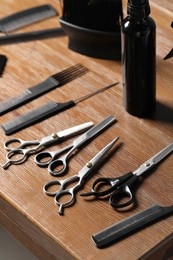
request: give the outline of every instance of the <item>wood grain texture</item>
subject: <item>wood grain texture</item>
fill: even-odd
[[[121,147],[110,157],[99,170],[95,172],[81,191],[89,191],[92,183],[98,177],[113,177],[118,176],[130,170],[135,170],[138,166],[167,145],[173,141],[173,58],[166,61],[162,60],[173,46],[173,30],[171,26],[173,5],[170,0],[166,6],[158,5],[158,1],[151,0],[152,15],[157,25],[157,105],[155,113],[151,118],[145,119],[133,117],[124,110],[123,103],[123,94],[121,80],[121,62],[102,60],[81,55],[68,49],[68,37],[32,41],[2,46],[0,52],[8,56],[8,62],[0,84],[1,93],[0,101],[19,94],[27,88],[36,85],[51,75],[77,63],[81,63],[90,69],[89,73],[64,86],[49,93],[23,106],[0,117],[0,125],[17,116],[52,100],[61,102],[76,98],[116,81],[120,81],[119,85],[80,103],[73,108],[52,117],[11,136],[28,140],[39,139],[50,134],[87,121],[99,122],[108,115],[112,114],[116,116],[117,122],[92,141],[75,155],[70,162],[70,171],[65,177],[77,173],[84,165],[90,159],[109,142],[116,136],[120,136]],[[32,154],[24,164],[11,166],[8,170],[0,170],[0,222],[31,250],[42,259],[137,259],[145,254],[173,232],[173,216],[165,219],[103,250],[96,248],[91,239],[91,235],[114,223],[119,221],[156,203],[160,205],[168,206],[173,204],[173,177],[173,159],[172,155],[162,162],[141,184],[136,194],[139,205],[133,211],[123,212],[117,212],[105,201],[95,200],[89,201],[79,196],[79,191],[76,202],[72,207],[65,209],[64,216],[58,215],[57,210],[52,198],[43,194],[42,188],[45,183],[53,178],[48,173],[46,168],[39,168],[34,162],[34,158]],[[0,17],[32,6],[33,2],[28,0],[20,1],[20,7],[17,0],[2,0],[0,4]],[[20,30],[21,32],[59,26],[58,18],[51,18],[49,22],[45,21]],[[9,139],[0,128],[1,145],[0,154],[0,163],[4,164],[6,152],[3,147],[3,142]],[[50,3],[60,10],[57,0],[48,1],[36,0],[34,5]],[[74,138],[50,148],[52,150],[62,147]]]
[[[164,11],[168,12],[169,10],[170,13],[173,12],[173,6],[171,1],[167,0],[161,1],[163,0],[154,0],[150,1],[152,4],[154,3],[159,7],[157,8],[164,9]]]

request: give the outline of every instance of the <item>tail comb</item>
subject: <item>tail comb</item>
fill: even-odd
[[[89,71],[88,69],[81,64],[77,64],[75,65],[70,67],[66,69],[51,76],[42,82],[37,85],[34,86],[27,89],[22,93],[15,97],[13,97],[5,101],[1,101],[0,104],[0,115],[4,114],[9,111],[26,103],[50,91],[58,87],[60,87],[77,78],[83,75]]]

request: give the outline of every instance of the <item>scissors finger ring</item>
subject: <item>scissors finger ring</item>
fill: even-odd
[[[52,152],[44,151],[46,152],[41,152],[35,156],[34,161],[35,161],[37,165],[42,166],[48,166],[53,159],[54,157],[54,153]]]
[[[109,201],[110,205],[111,205],[116,208],[123,208],[128,206],[134,202],[135,200],[135,198],[134,198],[132,193],[130,189],[127,185],[125,185],[123,186],[112,193],[110,197],[109,196]]]
[[[74,191],[73,193],[74,188],[70,188],[70,189],[61,190],[56,194],[54,200],[56,205],[57,204],[59,207],[58,213],[60,214],[63,214],[63,208],[67,207],[73,204],[75,200]],[[62,197],[66,197],[66,199],[64,198],[62,203],[61,200]],[[70,199],[69,197],[70,194]]]
[[[61,186],[59,189],[60,184],[61,185],[60,181],[56,180],[52,180],[48,182],[44,185],[43,190],[46,195],[51,196],[55,196],[57,193],[61,188]],[[54,191],[52,191],[52,187],[54,187]],[[58,186],[58,190],[57,188]]]
[[[4,142],[4,148],[8,151],[13,150],[11,149],[15,149],[22,145],[23,140],[22,140],[18,138],[14,138],[10,139]]]
[[[48,171],[51,175],[55,176],[59,176],[60,175],[66,171],[68,170],[68,165],[66,160],[67,156],[66,155],[62,157],[51,162],[48,167]]]
[[[18,149],[14,150],[10,150],[6,155],[6,159],[7,159],[6,163],[2,166],[4,170],[5,169],[9,167],[9,165],[13,164],[17,164],[25,160],[26,158],[27,150],[21,149]]]

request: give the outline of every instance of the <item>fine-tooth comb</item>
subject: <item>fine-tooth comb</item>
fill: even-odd
[[[47,79],[37,85],[27,89],[22,93],[18,96],[10,98],[9,100],[0,102],[0,115],[1,115],[29,101],[34,99],[39,96],[53,89],[61,86],[85,74],[89,70],[81,64],[77,64],[71,67],[51,76]]]
[[[95,242],[96,246],[100,248],[105,247],[114,243],[124,238],[129,235],[133,234],[133,233],[162,219],[169,216],[169,215],[173,214],[173,206],[166,207],[162,206],[160,206],[156,204],[150,207],[131,216],[126,218],[121,221],[116,223],[93,235],[92,236],[93,241]]]
[[[49,4],[45,4],[47,5],[43,5],[30,8],[13,14],[0,19],[0,31],[6,33],[16,30],[23,27],[42,20],[58,15],[58,13],[56,9],[52,6]]]

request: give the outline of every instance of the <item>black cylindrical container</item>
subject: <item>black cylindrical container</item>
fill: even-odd
[[[127,8],[128,16],[122,21],[122,55],[123,77],[124,104],[126,111],[135,116],[144,117],[153,112],[155,106],[156,98],[156,32],[156,28],[154,20],[149,16],[150,12],[150,8],[148,0],[129,0],[128,3],[128,10]]]

